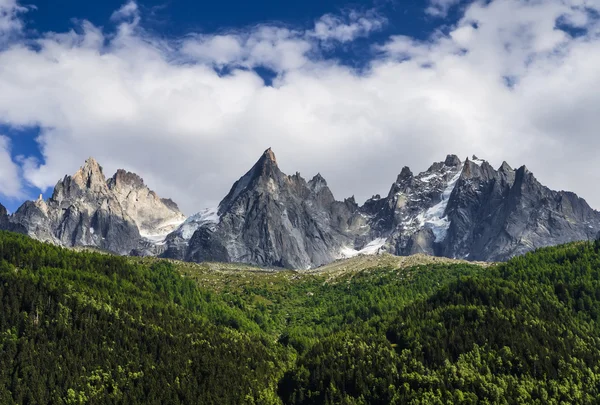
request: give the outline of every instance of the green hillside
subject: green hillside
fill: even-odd
[[[308,273],[269,270],[229,264],[192,264],[153,259],[129,258],[63,249],[14,234],[0,232],[0,404],[445,404],[598,403],[600,387],[600,243],[577,243],[541,250],[502,264],[487,267],[455,261],[414,258],[399,261],[393,258],[359,259]]]

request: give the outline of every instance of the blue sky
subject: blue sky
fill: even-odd
[[[384,39],[391,34],[401,33],[416,38],[425,39],[436,29],[441,29],[457,17],[451,12],[443,18],[425,12],[429,4],[424,1],[401,1],[385,0],[360,2],[336,1],[309,1],[294,3],[278,1],[256,1],[201,2],[189,0],[153,1],[138,1],[137,5],[144,16],[144,28],[155,35],[173,38],[184,37],[191,33],[216,34],[266,24],[285,26],[296,28],[301,27],[309,28],[320,17],[327,14],[343,14],[349,11],[374,11],[387,21],[382,29],[370,36],[344,47],[326,50],[328,56],[336,58],[345,64],[359,68],[369,63],[372,52],[371,45]],[[111,15],[125,3],[119,0],[110,0],[98,2],[84,2],[76,0],[40,0],[24,3],[32,8],[23,18],[27,36],[34,38],[45,32],[67,32],[78,27],[80,20],[86,20],[99,27],[106,27],[107,31],[115,28],[111,22]],[[0,126],[0,132],[12,139],[11,154],[14,160],[19,156],[32,156],[43,164],[44,158],[36,141],[40,128],[36,126],[15,127],[5,124]],[[31,197],[42,191],[46,199],[51,195],[52,189],[41,190],[34,186],[24,184],[25,193]],[[259,66],[253,69],[269,84],[274,74],[271,70]],[[10,198],[3,201],[9,210],[15,211],[21,203],[21,198]]]
[[[428,7],[428,2],[415,0],[401,1],[388,0],[353,2],[339,0],[305,1],[301,2],[267,1],[224,1],[216,2],[185,0],[153,1],[139,1],[138,5],[147,18],[145,26],[165,35],[180,36],[193,32],[209,33],[259,24],[274,23],[289,24],[295,26],[309,26],[322,15],[330,13],[338,13],[343,10],[355,10],[376,9],[390,20],[387,30],[395,33],[402,32],[408,35],[425,37],[435,26],[443,22],[438,18],[432,18],[423,11]],[[85,2],[73,0],[37,1],[27,2],[38,8],[26,18],[32,27],[42,32],[51,31],[60,32],[72,28],[72,18],[86,19],[97,25],[106,25],[114,11],[124,4],[120,0],[108,0],[100,2]]]
[[[191,0],[86,2],[69,0],[35,1],[0,0],[0,193],[0,202],[13,212],[26,198],[35,198],[41,191],[47,199],[58,179],[75,171],[89,155],[96,157],[109,177],[118,167],[138,172],[159,195],[175,199],[187,214],[215,205],[266,147],[273,147],[284,172],[300,171],[306,178],[323,172],[338,199],[355,194],[359,201],[377,193],[384,194],[404,164],[418,171],[454,152],[463,158],[474,153],[498,166],[504,159],[514,166],[526,164],[541,180],[553,188],[573,190],[600,208],[600,193],[588,187],[600,180],[596,169],[597,131],[600,121],[595,107],[600,101],[600,76],[594,68],[600,60],[599,0],[555,0],[494,0],[477,2],[452,0],[354,2],[338,1],[309,1],[292,3],[277,1],[196,2]]]

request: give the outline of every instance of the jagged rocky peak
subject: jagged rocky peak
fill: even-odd
[[[461,165],[462,163],[458,156],[453,154],[448,154],[444,162],[445,165],[451,167],[456,167]]]
[[[327,187],[327,183],[320,173],[317,173],[308,183],[309,188],[315,192],[317,192],[322,189],[322,188]]]
[[[108,180],[109,188],[114,189],[125,188],[129,189],[136,188],[141,188],[145,186],[143,179],[138,175],[134,173],[127,171],[123,169],[118,169],[111,179]]]
[[[176,203],[169,199],[162,199],[153,191],[146,186],[143,179],[137,174],[121,169],[119,169],[107,183],[110,190],[115,196],[125,211],[133,220],[136,224],[142,236],[155,240],[163,240],[167,234],[171,232],[184,222],[186,218],[179,209]]]
[[[354,195],[350,196],[352,197],[346,198],[345,198],[343,202],[347,207],[349,209],[353,210],[357,210],[359,207],[358,203],[357,203]]]
[[[83,189],[98,193],[105,192],[107,187],[106,183],[106,179],[103,173],[102,167],[98,163],[93,157],[89,157],[84,164],[72,177],[73,182],[78,185]]]
[[[268,148],[248,172],[237,181],[234,184],[225,198],[219,203],[218,214],[220,215],[229,210],[237,198],[246,190],[251,190],[255,182],[268,183],[271,189],[274,189],[283,178],[283,173],[278,169],[276,157],[271,148]]]
[[[72,176],[67,175],[61,180],[55,186],[51,200],[60,204],[64,201],[68,204],[69,201],[79,198],[83,194],[93,194],[97,198],[108,193],[108,188],[102,168],[94,158],[90,157],[85,162]]]
[[[498,170],[504,172],[504,173],[513,172],[513,170],[511,166],[505,161],[504,160]]]
[[[1,203],[0,205],[0,229],[5,229],[8,223],[9,219],[8,211],[7,210]]]
[[[473,154],[472,159],[466,159],[463,165],[462,169],[461,178],[465,179],[472,178],[477,178],[490,179],[496,177],[497,171],[485,160],[481,159],[474,155]]]
[[[396,183],[398,183],[398,184],[410,181],[413,177],[413,173],[412,172],[408,166],[404,166],[401,171],[399,175],[397,177]]]
[[[107,181],[102,168],[94,158],[90,157],[72,176],[67,175],[55,185],[52,196],[45,202],[41,195],[37,200],[25,202],[10,219],[11,226],[38,239],[68,246],[92,246],[122,254],[128,254],[144,241],[140,234],[154,236],[158,234],[164,237],[186,219],[176,206],[171,200],[163,200],[145,186],[143,180],[136,174],[120,170]]]
[[[316,201],[323,206],[326,206],[333,203],[335,200],[333,194],[329,188],[326,181],[320,173],[317,173],[308,183],[307,185],[309,189],[314,195]]]
[[[255,165],[253,169],[255,169],[255,175],[262,176],[268,176],[270,177],[279,175],[281,173],[278,166],[276,157],[274,153],[271,148],[268,148],[259,159]]]
[[[140,202],[140,197],[144,197],[148,200],[147,202],[157,205],[163,205],[168,209],[172,211],[179,212],[179,207],[175,202],[167,198],[160,198],[154,191],[149,189],[145,184],[143,179],[135,173],[130,172],[123,169],[118,169],[117,171],[107,182],[108,188],[116,194],[120,201],[129,203]]]
[[[271,147],[270,147],[264,152],[263,156],[266,160],[276,165],[277,165],[277,160],[273,151]]]
[[[307,183],[298,173],[288,176],[280,171],[272,149],[267,149],[252,168],[235,183],[227,195],[220,203],[218,213],[219,219],[218,223],[202,225],[193,233],[184,257],[191,261],[210,260],[226,260],[296,268],[308,268],[327,263],[337,258],[343,246],[354,244],[353,235],[349,235],[351,224],[350,218],[357,209],[335,200],[324,179],[319,173]],[[168,238],[166,255],[177,255],[182,253],[179,243],[182,238]]]
[[[446,156],[444,161],[435,162],[427,169],[427,173],[435,172],[439,172],[445,170],[449,168],[454,168],[458,167],[462,165],[462,161],[458,157],[458,155],[450,154]]]

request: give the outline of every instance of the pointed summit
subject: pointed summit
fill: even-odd
[[[319,188],[328,186],[326,181],[320,173],[317,173],[308,183],[309,187],[313,188],[313,189],[318,187]]]
[[[263,154],[263,157],[276,165],[277,165],[277,161],[274,153],[271,148],[270,146]]]
[[[99,163],[93,157],[89,157],[80,168],[78,172],[90,173],[91,174],[96,174],[100,173],[103,177],[103,170]]]
[[[448,154],[444,162],[445,165],[450,167],[454,167],[458,166],[462,163],[458,156],[453,154]]]
[[[409,180],[413,177],[413,173],[412,172],[408,166],[404,166],[401,171],[401,172],[397,177],[396,183],[400,183],[404,181]]]
[[[279,169],[277,164],[277,160],[274,153],[271,148],[269,148],[263,152],[263,153],[257,161],[252,167],[240,180],[245,179],[249,180],[262,177],[278,177],[281,173]]]
[[[266,149],[259,159],[249,172],[243,177],[245,177],[250,174],[252,178],[253,177],[257,177],[266,176],[271,177],[276,176],[281,173],[279,170],[277,163],[277,160],[274,153],[271,148]]]
[[[505,161],[504,160],[502,164],[499,169],[499,170],[505,172],[509,172],[513,171],[512,167]]]
[[[106,179],[103,173],[102,168],[93,157],[89,157],[84,164],[72,177],[73,181],[83,189],[87,189],[94,192],[101,192],[106,190]]]
[[[284,176],[278,167],[276,158],[271,148],[267,148],[263,153],[259,159],[249,171],[236,182],[234,184],[227,196],[223,199],[219,205],[219,215],[226,211],[245,190],[250,190],[256,188],[258,184],[264,184],[272,180],[271,185],[279,184]]]

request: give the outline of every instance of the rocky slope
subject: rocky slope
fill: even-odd
[[[162,200],[145,186],[142,179],[137,175],[120,170],[107,182],[100,165],[91,157],[73,176],[66,176],[55,186],[52,196],[46,201],[40,196],[39,200],[26,202],[9,218],[3,229],[13,228],[40,240],[66,246],[90,246],[122,254],[129,254],[132,250],[153,242],[143,237],[167,234],[186,219],[174,203],[169,200]]]
[[[123,254],[153,255],[195,262],[209,261],[238,262],[303,269],[315,268],[339,259],[385,252],[400,256],[424,253],[429,255],[477,261],[501,261],[537,248],[571,241],[595,238],[600,231],[600,214],[573,193],[551,190],[541,184],[525,166],[515,170],[505,162],[496,170],[486,161],[474,157],[463,161],[453,154],[433,164],[424,172],[414,175],[408,167],[403,168],[386,196],[375,196],[360,206],[351,198],[337,202],[320,173],[307,182],[299,173],[290,176],[281,172],[273,152],[269,148],[250,170],[236,182],[216,209],[202,211],[186,219],[172,200],[162,199],[149,189],[138,175],[121,170],[107,180],[97,162],[90,158],[75,175],[66,177],[58,183],[51,198],[26,202],[11,216],[0,205],[0,228],[26,233],[38,239],[67,246],[91,246]]]
[[[297,173],[291,176],[286,175],[279,170],[274,154],[269,148],[251,169],[235,183],[228,194],[221,202],[211,221],[199,226],[191,235],[188,243],[182,243],[181,232],[177,232],[167,238],[168,247],[163,256],[193,261],[229,261],[264,264],[295,268],[306,268],[331,262],[338,257],[338,253],[345,244],[352,243],[358,233],[353,223],[347,219],[359,208],[351,202],[336,202],[324,179],[319,174],[307,182]]]
[[[479,164],[470,161],[465,164],[448,203],[447,214],[449,225],[447,238],[437,253],[446,256],[469,258],[471,260],[501,261],[540,247],[559,244],[577,240],[593,239],[600,228],[600,214],[591,208],[584,200],[573,193],[562,191],[553,191],[542,185],[524,165],[515,171],[505,161],[497,171],[484,161]]]
[[[180,212],[178,206],[170,199],[161,198],[144,184],[143,179],[136,174],[119,169],[112,178],[108,180],[107,184],[109,189],[114,195],[124,210],[136,224],[142,236],[154,240],[163,240],[165,236],[174,230],[185,221],[186,217]]]
[[[463,162],[453,155],[449,155],[444,162],[434,163],[427,171],[415,176],[405,167],[385,199],[375,197],[364,204],[363,211],[369,218],[373,237],[386,237],[386,250],[398,255],[406,255],[420,252],[440,256],[473,260],[501,261],[536,248],[570,241],[594,238],[600,226],[600,213],[590,208],[584,200],[569,192],[551,190],[540,184],[524,165],[515,171],[505,162],[496,170],[487,162],[474,157]]]
[[[353,198],[341,202],[335,200],[324,179],[319,174],[307,183],[298,173],[289,177],[280,171],[273,153],[269,148],[248,173],[238,180],[216,210],[205,212],[190,218],[184,225],[167,237],[163,256],[190,261],[231,261],[297,268],[313,268],[342,258],[386,252],[401,256],[421,253],[452,258],[485,261],[503,260],[539,247],[571,241],[593,238],[600,229],[600,214],[572,193],[552,191],[540,184],[524,166],[515,171],[505,162],[497,169],[477,157],[463,161],[451,154],[443,161],[432,164],[428,170],[415,175],[405,166],[385,197],[377,195],[358,206]]]

